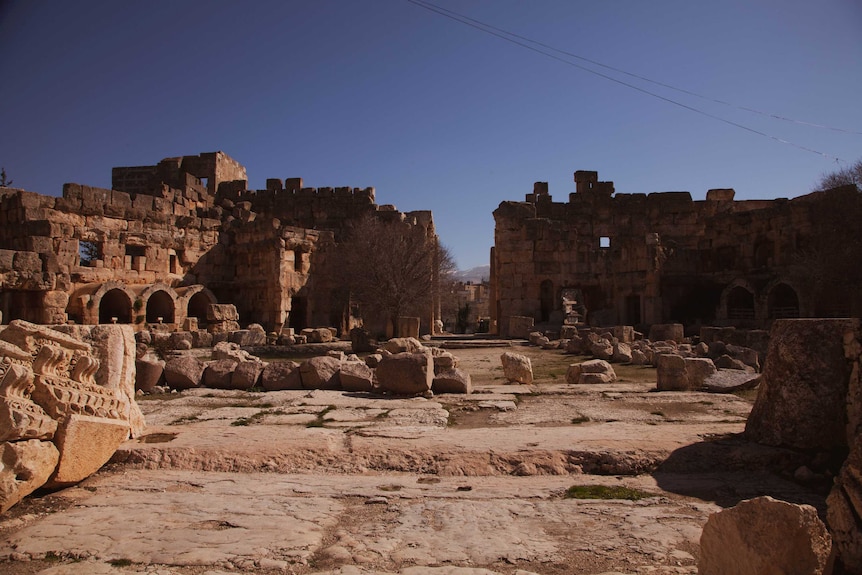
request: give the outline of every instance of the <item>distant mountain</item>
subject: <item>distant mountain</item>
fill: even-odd
[[[466,270],[460,270],[454,273],[453,276],[457,281],[466,282],[480,283],[484,280],[490,280],[490,265],[485,265],[483,266],[479,266]]]

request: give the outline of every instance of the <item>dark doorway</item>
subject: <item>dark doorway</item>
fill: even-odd
[[[295,296],[291,298],[291,309],[289,313],[289,327],[293,328],[295,332],[299,332],[303,329],[307,327],[307,310],[308,306],[306,297]]]
[[[152,292],[147,302],[146,317],[146,322],[152,324],[163,323],[174,323],[174,314],[175,310],[174,301],[168,293],[162,290]]]
[[[114,323],[114,318],[116,318],[116,323],[127,324],[132,322],[132,303],[128,295],[121,289],[116,288],[108,291],[102,296],[99,307],[99,324],[106,324]]]
[[[626,296],[625,303],[625,314],[626,312],[625,323],[628,325],[636,325],[641,323],[641,296],[636,294]]]
[[[768,316],[770,319],[791,318],[799,318],[799,303],[797,294],[789,285],[781,283],[777,285],[770,291],[768,299]]]
[[[207,322],[207,314],[208,306],[212,303],[207,295],[203,292],[198,292],[190,298],[188,306],[187,317],[196,317],[200,326]]]
[[[746,320],[755,318],[755,310],[754,295],[744,287],[736,286],[729,293],[727,299],[727,304],[728,318],[738,320]]]

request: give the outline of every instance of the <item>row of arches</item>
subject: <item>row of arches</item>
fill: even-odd
[[[769,320],[787,318],[797,318],[802,315],[799,296],[796,290],[789,284],[785,282],[773,283],[761,294],[745,281],[737,281],[727,287],[722,295],[722,308],[725,312],[726,319],[743,321],[758,320],[764,319]]]
[[[85,324],[105,324],[109,323],[128,324],[183,324],[187,318],[196,318],[199,323],[206,323],[208,306],[217,303],[217,299],[211,291],[201,285],[173,288],[169,285],[160,283],[143,286],[130,286],[114,281],[101,284],[91,284],[79,289],[71,300],[68,312],[70,318]]]

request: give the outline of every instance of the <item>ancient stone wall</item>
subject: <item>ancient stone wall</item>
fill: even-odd
[[[502,202],[495,212],[495,247],[492,260],[495,302],[491,305],[499,331],[505,334],[509,316],[529,316],[539,323],[561,323],[562,290],[580,290],[593,325],[644,325],[674,321],[691,326],[706,324],[762,327],[774,318],[806,316],[816,312],[818,304],[799,279],[806,274],[798,268],[799,254],[824,225],[828,225],[828,218],[817,216],[813,206],[836,201],[837,191],[813,194],[794,199],[734,202],[732,189],[709,190],[705,201],[694,201],[688,192],[637,194],[615,194],[612,182],[599,182],[596,172],[575,172],[576,192],[565,202],[554,202],[544,182],[538,182],[524,202]],[[861,203],[858,192],[849,200]]]
[[[373,188],[302,188],[302,179],[267,180],[268,190],[248,191],[245,168],[221,151],[161,160],[157,165],[113,168],[113,190],[66,183],[61,198],[0,187],[0,311],[5,320],[23,319],[41,324],[84,323],[128,323],[139,329],[156,322],[180,328],[189,317],[206,322],[206,306],[217,301],[237,303],[242,323],[261,323],[269,329],[277,329],[287,322],[300,329],[314,324],[349,328],[343,319],[346,301],[337,300],[337,270],[328,270],[323,246],[344,239],[350,222],[370,212],[382,218],[394,218],[434,236],[431,212],[400,213],[392,206],[377,206]],[[434,318],[430,303],[422,325],[429,330]],[[188,298],[181,294],[191,288]]]

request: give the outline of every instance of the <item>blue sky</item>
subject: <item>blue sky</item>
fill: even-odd
[[[579,169],[599,171],[600,180],[614,180],[618,192],[688,191],[701,200],[709,188],[734,187],[737,199],[792,197],[807,193],[822,174],[862,158],[862,6],[858,0],[725,0],[709,2],[686,0],[432,0],[441,7],[611,67],[705,96],[701,99],[565,56],[561,57],[724,120],[717,120],[502,40],[402,0],[108,1],[0,1],[0,162],[17,187],[59,196],[65,181],[110,188],[111,166],[151,165],[166,157],[222,150],[247,166],[251,189],[264,188],[266,178],[303,177],[307,186],[375,186],[378,204],[394,204],[402,211],[432,209],[439,234],[463,269],[488,263],[493,237],[493,211],[503,200],[523,200],[535,181],[548,181],[555,200],[564,202],[573,190],[572,173]],[[791,122],[742,111],[741,106],[796,120]],[[823,129],[798,122],[822,124],[855,133]]]

